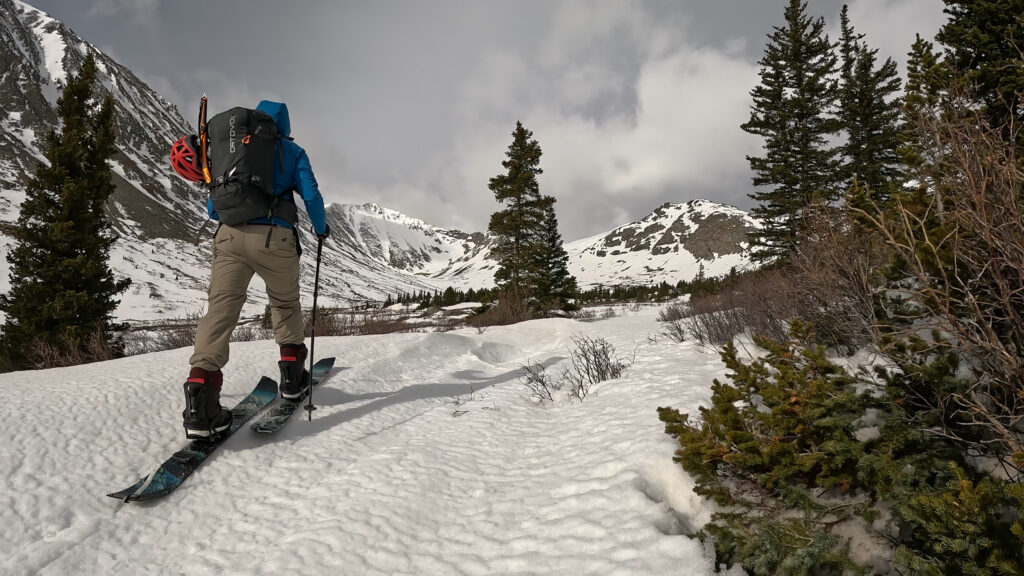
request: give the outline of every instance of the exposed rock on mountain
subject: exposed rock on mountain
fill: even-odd
[[[166,160],[171,142],[194,130],[175,108],[130,71],[82,39],[63,24],[20,0],[0,0],[0,293],[9,289],[6,254],[11,245],[11,230],[25,196],[25,185],[39,162],[44,162],[45,139],[57,122],[56,103],[69,73],[77,72],[89,52],[97,59],[101,85],[114,96],[118,151],[110,162],[117,191],[106,207],[119,238],[109,261],[116,274],[132,277],[133,285],[123,296],[117,314],[123,320],[156,320],[203,312],[209,268],[210,239],[216,226],[207,221],[203,189],[177,178]],[[497,264],[490,256],[491,239],[485,234],[444,229],[374,204],[331,204],[326,214],[333,233],[324,245],[320,294],[324,305],[345,305],[383,299],[389,294],[442,290],[448,286],[463,289],[492,286]],[[694,278],[703,264],[706,275],[718,275],[748,264],[744,234],[757,224],[741,210],[704,201],[693,201],[686,204],[664,204],[642,220],[594,237],[566,244],[570,269],[582,286],[647,283]],[[301,284],[305,301],[311,300],[316,239],[307,232],[301,235],[304,252]],[[253,281],[245,314],[261,313],[266,301],[259,278]]]

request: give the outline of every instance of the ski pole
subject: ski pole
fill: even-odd
[[[310,363],[309,373],[310,377],[308,400],[306,408],[308,415],[308,421],[311,421],[312,411],[316,409],[313,403],[313,385],[312,376],[314,360],[316,320],[317,316],[317,304],[319,281],[319,277],[323,239],[320,235],[318,235],[317,252],[315,274],[312,312],[311,321],[311,338],[309,359]]]

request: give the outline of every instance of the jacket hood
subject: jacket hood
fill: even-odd
[[[286,138],[290,136],[290,123],[289,116],[286,104],[267,100],[263,100],[258,104],[256,109],[266,113],[274,119],[278,132],[281,136]]]

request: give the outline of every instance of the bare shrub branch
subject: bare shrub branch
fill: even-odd
[[[672,340],[678,343],[683,343],[686,339],[686,325],[685,320],[688,309],[687,305],[682,302],[673,302],[658,312],[658,320],[663,323],[660,333],[666,335]]]
[[[817,340],[825,346],[851,354],[859,348],[877,340],[878,320],[875,309],[878,286],[884,285],[881,270],[891,259],[891,251],[873,235],[867,233],[850,218],[847,211],[820,205],[809,223],[811,228],[808,237],[794,252],[791,257],[793,272],[790,289],[798,306],[798,316],[812,324]]]
[[[624,369],[632,363],[620,360],[617,356],[613,345],[603,338],[593,338],[582,335],[576,335],[571,338],[573,348],[570,352],[570,364],[563,371],[561,380],[567,386],[569,397],[582,400],[588,395],[592,386],[600,382],[620,377]]]
[[[39,339],[33,344],[30,360],[34,368],[39,369],[57,367],[73,366],[88,363],[113,359],[123,355],[116,342],[110,342],[102,330],[97,329],[86,337],[83,342],[63,335],[56,346]]]
[[[905,262],[901,307],[888,310],[907,327],[891,336],[896,342],[915,341],[931,348],[935,353],[954,352],[965,369],[974,374],[968,389],[925,390],[910,399],[941,416],[942,428],[933,432],[984,454],[1024,453],[1024,171],[1013,147],[1000,131],[991,128],[968,106],[952,106],[946,116],[922,118],[915,129],[937,148],[928,155],[932,162],[923,169],[927,180],[915,194],[897,197],[895,207],[887,212],[878,207],[858,212],[882,233],[889,247]],[[1008,131],[1015,137],[1018,127],[1011,126]]]
[[[513,288],[508,288],[501,291],[497,304],[486,311],[471,317],[466,321],[472,327],[507,325],[530,319],[532,315],[527,300]]]
[[[790,320],[797,315],[798,307],[787,273],[780,270],[764,270],[741,276],[735,281],[723,286],[720,293],[691,298],[687,317],[683,320],[687,333],[703,346],[712,347],[721,347],[746,331],[754,335],[764,336],[780,341],[787,337]]]
[[[521,366],[523,373],[521,380],[522,384],[530,390],[532,398],[536,399],[539,403],[550,402],[554,400],[553,392],[560,390],[563,384],[558,380],[545,372],[545,368],[541,363],[529,362],[525,365]]]

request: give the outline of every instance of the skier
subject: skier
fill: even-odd
[[[299,245],[296,231],[297,217],[294,192],[300,193],[315,234],[322,241],[329,236],[323,201],[306,152],[290,138],[290,123],[286,104],[263,100],[255,108],[273,118],[278,133],[273,156],[273,191],[275,199],[273,216],[251,219],[235,226],[221,222],[215,234],[207,313],[198,324],[190,371],[184,386],[186,406],[182,416],[188,439],[210,439],[229,428],[232,422],[232,412],[219,404],[223,377],[221,369],[229,360],[229,339],[246,299],[247,288],[254,272],[264,280],[271,309],[276,342],[280,349],[280,393],[283,398],[298,399],[308,383],[308,373],[303,367],[308,353],[304,340],[304,322],[299,299]],[[171,162],[175,170],[186,179],[196,182],[205,180],[195,135],[181,138],[171,149]],[[208,197],[207,210],[211,219],[222,220]],[[211,155],[216,157],[217,149],[211,146]]]

